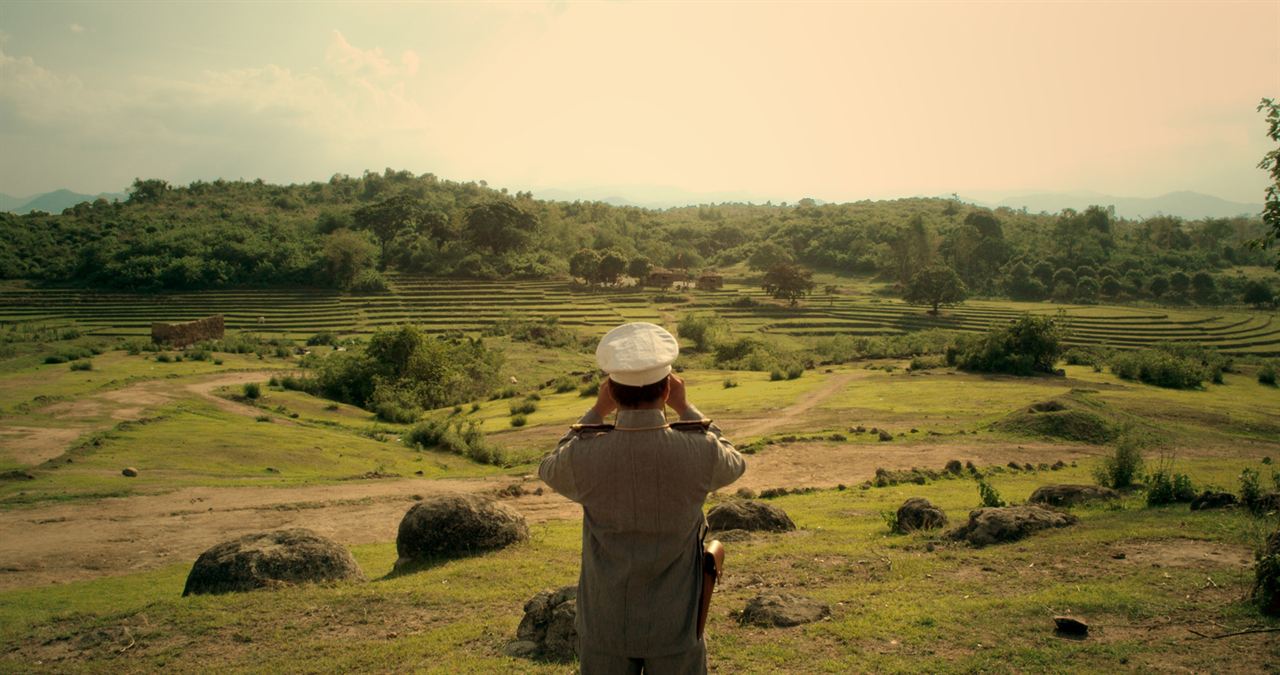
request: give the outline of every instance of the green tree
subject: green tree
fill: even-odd
[[[627,268],[627,274],[636,280],[637,284],[642,285],[645,283],[653,267],[650,259],[644,256],[638,256],[630,261]]]
[[[599,278],[599,274],[601,258],[599,253],[593,249],[583,248],[572,255],[569,260],[569,270],[571,275],[581,279],[588,284],[594,284]]]
[[[1265,154],[1258,167],[1270,173],[1270,182],[1265,191],[1265,198],[1262,218],[1266,233],[1253,243],[1264,248],[1271,246],[1280,238],[1280,147],[1276,147]],[[1263,98],[1257,107],[1257,111],[1265,111],[1268,128],[1267,136],[1273,143],[1280,144],[1280,105],[1270,98]],[[1280,269],[1280,255],[1278,255],[1275,264],[1276,269]]]
[[[937,315],[941,306],[950,306],[963,302],[967,296],[967,288],[955,270],[945,265],[933,265],[916,273],[904,289],[904,300],[909,303],[931,306],[930,314]]]
[[[1242,298],[1243,302],[1250,304],[1260,309],[1268,305],[1273,305],[1275,301],[1274,294],[1271,288],[1266,282],[1259,280],[1251,280],[1243,287]]]
[[[411,195],[400,194],[376,203],[359,208],[352,214],[356,227],[372,232],[380,244],[380,266],[384,268],[389,261],[388,251],[390,243],[402,229],[416,230],[421,222],[421,206]]]
[[[373,265],[376,250],[374,245],[365,237],[358,233],[345,229],[339,229],[325,237],[322,254],[328,279],[331,284],[338,288],[348,288],[359,274]]]
[[[1075,291],[1077,300],[1084,302],[1092,302],[1096,301],[1100,288],[1099,284],[1093,277],[1084,277],[1077,283]]]
[[[1168,277],[1161,275],[1156,275],[1150,278],[1147,288],[1149,292],[1153,297],[1158,298],[1162,296],[1169,291],[1170,283]]]
[[[791,306],[795,306],[800,298],[805,297],[816,286],[812,279],[812,272],[791,263],[783,262],[776,264],[767,271],[763,279],[762,288],[774,298],[787,300]]]
[[[1194,274],[1191,279],[1191,285],[1196,301],[1205,304],[1211,303],[1216,299],[1217,289],[1216,282],[1213,276],[1208,273],[1203,271],[1199,271]]]
[[[1030,267],[1023,262],[1019,261],[1010,266],[1005,285],[1006,293],[1012,298],[1022,300],[1038,300],[1043,298],[1045,293],[1045,286],[1033,275]]]
[[[617,283],[619,279],[626,269],[627,265],[626,259],[616,250],[610,249],[601,256],[598,268],[599,270],[599,278],[602,283],[613,285]]]
[[[748,259],[748,266],[754,271],[768,271],[780,264],[789,263],[793,261],[792,255],[776,242],[770,240],[766,240],[755,247]]]
[[[161,201],[165,195],[171,191],[169,183],[161,179],[145,179],[136,178],[129,191],[128,203],[155,203]]]
[[[1113,298],[1119,295],[1122,290],[1122,284],[1114,275],[1108,275],[1103,278],[1100,288],[1103,295],[1109,298]]]
[[[467,237],[478,247],[486,248],[498,255],[503,255],[509,252],[523,250],[538,227],[539,219],[535,214],[529,213],[510,201],[500,200],[479,203],[468,207],[466,213]]]
[[[1191,278],[1184,272],[1180,270],[1172,273],[1169,277],[1169,285],[1171,290],[1176,294],[1183,297],[1187,292],[1191,283]]]

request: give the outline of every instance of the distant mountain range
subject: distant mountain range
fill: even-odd
[[[963,199],[982,206],[1018,209],[1024,208],[1033,213],[1045,212],[1056,213],[1066,208],[1082,210],[1092,205],[1114,206],[1116,216],[1131,219],[1135,219],[1161,215],[1177,216],[1186,219],[1198,219],[1210,217],[1230,217],[1242,215],[1259,215],[1262,210],[1262,204],[1233,202],[1210,195],[1191,191],[1179,191],[1152,198],[1122,197],[1093,192],[1048,193],[1028,194],[1004,198],[994,203]]]
[[[86,201],[93,201],[100,197],[104,198],[109,201],[127,199],[127,193],[101,193],[97,195],[93,195],[78,193],[65,189],[60,189],[54,191],[27,197],[17,197],[6,194],[0,192],[0,211],[9,211],[20,215],[36,211],[41,211],[54,214],[60,213],[65,209]]]

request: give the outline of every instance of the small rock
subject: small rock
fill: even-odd
[[[752,598],[740,614],[740,623],[766,627],[790,627],[816,621],[830,616],[830,609],[828,605],[806,597],[788,593],[767,593]]]
[[[538,655],[539,649],[538,644],[534,642],[525,640],[517,640],[509,643],[504,647],[503,651],[505,655],[515,658],[532,658]]]
[[[892,441],[894,436],[890,433],[881,429],[878,433],[878,440],[882,442]]]
[[[917,497],[913,497],[905,501],[896,512],[896,531],[907,533],[919,530],[943,528],[947,523],[947,518],[944,512],[926,499]]]
[[[1238,499],[1234,494],[1226,492],[1218,492],[1206,490],[1195,498],[1190,505],[1190,510],[1201,510],[1225,508],[1236,506],[1238,503]]]
[[[1112,559],[1120,560],[1124,560],[1128,556],[1123,552],[1116,552],[1111,555]]]
[[[122,470],[122,475],[126,477],[136,477],[140,474],[137,469],[133,467],[127,467]]]
[[[1110,488],[1090,485],[1057,484],[1059,485],[1047,485],[1036,489],[1029,498],[1029,502],[1061,507],[1068,507],[1092,500],[1111,500],[1120,498],[1122,494]]]
[[[1089,625],[1085,622],[1077,618],[1065,616],[1055,616],[1054,621],[1056,625],[1056,632],[1062,635],[1081,638],[1087,637],[1089,630]]]
[[[968,523],[946,534],[950,539],[967,541],[972,545],[980,547],[992,544],[1019,540],[1039,530],[1064,527],[1076,524],[1078,520],[1074,515],[1031,504],[1004,507],[985,507],[970,512]]]
[[[741,487],[735,492],[736,496],[742,499],[755,499],[757,495],[756,491],[746,487]]]
[[[423,476],[424,475],[424,471],[422,470],[417,470],[416,472],[415,470],[415,475],[419,476]]]

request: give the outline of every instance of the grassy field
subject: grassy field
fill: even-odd
[[[507,454],[505,466],[492,466],[399,442],[410,426],[381,422],[366,410],[266,384],[300,364],[292,350],[175,360],[176,352],[128,354],[116,339],[144,335],[151,320],[179,320],[223,310],[234,330],[301,339],[324,329],[355,336],[401,322],[478,332],[508,317],[556,317],[586,338],[628,319],[672,323],[686,311],[716,311],[735,332],[803,344],[832,335],[877,336],[937,327],[976,332],[1024,311],[1066,314],[1077,343],[1133,347],[1165,339],[1208,343],[1241,355],[1280,352],[1274,313],[972,302],[936,318],[877,295],[863,283],[789,310],[740,285],[721,292],[681,291],[657,302],[651,292],[579,292],[562,283],[493,284],[397,278],[392,293],[363,296],[272,290],[141,296],[5,288],[0,320],[40,338],[5,342],[0,369],[0,672],[421,670],[431,672],[567,672],[573,666],[503,657],[530,595],[575,580],[581,542],[577,507],[549,493],[508,499],[531,520],[533,540],[508,550],[441,563],[416,574],[389,578],[398,519],[413,502],[435,493],[495,494],[515,481],[534,489],[534,463],[590,404],[578,390],[556,392],[551,381],[568,372],[590,380],[595,360],[590,347],[553,349],[493,336],[515,395],[427,412],[428,418],[475,422]],[[928,497],[958,525],[979,499],[968,478],[863,489],[879,470],[940,469],[947,460],[974,461],[1008,501],[1020,502],[1043,483],[1088,483],[1110,445],[1022,424],[1029,405],[1060,400],[1090,425],[1150,435],[1147,469],[1169,462],[1199,487],[1238,490],[1241,469],[1255,468],[1267,488],[1280,458],[1280,390],[1257,382],[1251,365],[1195,390],[1169,390],[1128,381],[1086,366],[1064,366],[1065,375],[1023,378],[908,368],[905,360],[881,359],[810,368],[795,379],[774,380],[769,373],[709,369],[703,356],[685,359],[690,398],[748,453],[749,471],[735,488],[816,488],[772,500],[794,518],[800,531],[731,543],[729,571],[711,619],[711,655],[717,672],[1228,670],[1259,673],[1280,659],[1274,632],[1209,641],[1196,635],[1276,624],[1248,604],[1253,550],[1276,522],[1237,510],[1191,513],[1185,505],[1147,508],[1140,490],[1116,505],[1078,508],[1081,524],[1014,543],[975,550],[931,534],[891,535],[882,516],[912,496]],[[350,547],[370,581],[212,597],[179,597],[190,563],[206,547],[246,532],[307,526]],[[735,615],[754,594],[771,589],[805,593],[832,605],[832,618],[792,630],[740,627]],[[1084,642],[1054,636],[1052,615],[1081,614],[1095,629]],[[69,363],[44,363],[46,358],[78,347],[101,352]],[[1066,462],[1064,470],[1005,470],[1006,463],[1045,465]],[[511,407],[526,403],[537,407],[516,427]],[[262,385],[259,399],[243,395],[248,383]]]
[[[1177,670],[1263,672],[1280,657],[1280,643],[1265,634],[1218,640],[1200,640],[1191,630],[1213,634],[1259,621],[1243,597],[1252,579],[1247,563],[1262,523],[1239,512],[1188,513],[1185,506],[1148,509],[1134,497],[1117,506],[1077,509],[1081,524],[1008,545],[975,549],[939,540],[936,535],[891,536],[879,515],[910,496],[924,496],[943,507],[953,522],[962,521],[978,499],[971,480],[954,479],[921,486],[819,492],[772,500],[796,520],[798,532],[759,536],[730,545],[729,572],[716,601],[709,630],[711,658],[717,672],[900,672]],[[540,590],[575,581],[579,540],[577,523],[559,520],[536,527],[530,543],[488,555],[445,562],[417,574],[385,578],[396,553],[390,543],[352,549],[370,581],[211,597],[179,598],[187,566],[181,563],[140,574],[0,594],[0,668],[12,671],[252,671],[421,670],[431,672],[566,672],[564,665],[513,660],[502,655],[502,646],[513,637],[523,601]],[[792,630],[739,627],[733,615],[753,594],[769,589],[807,594],[833,606],[831,619]],[[1007,498],[1024,499],[1039,483],[1062,480],[1087,483],[1087,468],[995,478],[995,485]],[[1185,466],[1207,483],[1230,484],[1245,462],[1193,462]],[[1055,637],[1051,617],[1064,612],[1086,617],[1094,628],[1088,641]]]

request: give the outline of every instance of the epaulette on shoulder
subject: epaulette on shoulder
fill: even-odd
[[[699,420],[681,420],[669,423],[671,428],[682,431],[690,431],[703,432],[707,431],[712,423],[712,419],[704,418]]]
[[[574,432],[596,434],[608,433],[614,430],[615,425],[610,423],[603,423],[599,424],[572,424],[570,429]]]

